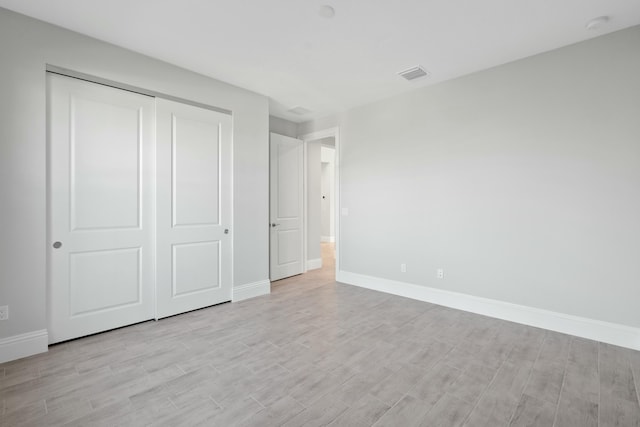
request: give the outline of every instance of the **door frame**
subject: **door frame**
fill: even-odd
[[[335,127],[309,133],[297,137],[303,141],[304,165],[308,162],[307,154],[308,144],[313,141],[333,136],[335,143],[334,184],[334,195],[335,207],[334,214],[335,236],[335,251],[336,255],[335,266],[335,274],[337,279],[340,268],[340,223],[341,209],[340,186],[340,127]],[[308,190],[307,186],[308,180],[308,168],[305,167],[304,180],[304,204],[303,213],[304,231],[303,235],[304,247],[304,270],[307,271],[307,243],[308,239],[307,232],[308,214],[307,209],[307,202]]]

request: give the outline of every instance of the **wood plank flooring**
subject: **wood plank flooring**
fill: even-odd
[[[0,365],[0,426],[85,426],[90,425],[329,426],[640,426],[640,352],[335,283],[331,257],[324,257],[325,268],[275,283],[271,295],[185,314],[156,322],[148,322],[50,347],[48,353]],[[330,245],[324,245],[325,256],[330,253]]]

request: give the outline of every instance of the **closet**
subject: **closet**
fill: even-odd
[[[48,319],[50,344],[147,320],[160,318],[231,300],[232,276],[231,219],[232,209],[232,116],[218,111],[47,72],[48,174]]]

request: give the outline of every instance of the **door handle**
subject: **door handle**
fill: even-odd
[[[281,224],[273,223],[272,222],[271,227],[275,227],[280,225]]]
[[[54,242],[52,246],[53,246],[53,248],[57,249],[61,247],[62,245],[62,243],[58,241]]]

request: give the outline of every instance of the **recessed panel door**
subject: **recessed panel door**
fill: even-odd
[[[153,157],[153,137],[154,101],[151,97],[54,74],[48,74],[48,131],[49,159],[48,168],[49,190],[48,264],[49,268],[48,299],[49,341],[53,343],[131,324],[153,318]]]
[[[271,132],[270,145],[270,230],[270,277],[272,281],[303,273],[303,179],[303,142],[297,139],[277,134]]]
[[[232,188],[231,173],[232,119],[229,115],[206,109],[157,98],[157,268],[157,316],[161,318],[231,300],[232,282],[231,194]]]

